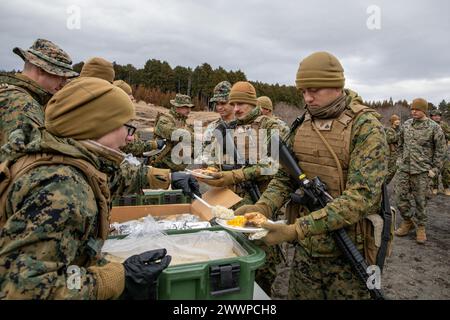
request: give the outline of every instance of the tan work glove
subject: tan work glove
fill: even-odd
[[[103,266],[93,266],[88,269],[93,273],[96,280],[97,288],[97,300],[117,299],[121,295],[124,290],[125,286],[125,272],[123,264],[114,262],[110,262]]]
[[[211,179],[197,178],[197,180],[205,183],[211,186],[216,187],[224,187],[237,184],[244,181],[245,180],[245,176],[243,170],[244,169],[234,169],[236,170],[226,171],[222,171],[215,173],[210,174],[215,178]]]
[[[245,205],[240,207],[236,210],[234,212],[235,215],[244,215],[247,213],[254,212],[258,212],[262,214],[268,218],[271,217],[272,214],[271,210],[266,204],[262,203],[257,203],[254,205]]]
[[[279,244],[285,242],[289,242],[295,240],[303,240],[305,236],[302,229],[297,223],[289,225],[273,223],[269,222],[264,222],[261,226],[270,232],[262,239],[266,244],[270,246]]]

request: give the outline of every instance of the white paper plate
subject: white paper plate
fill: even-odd
[[[266,230],[267,229],[255,227],[239,227],[228,225],[227,222],[229,220],[217,219],[216,220],[217,224],[218,224],[224,228],[232,231],[244,233],[254,233]],[[271,220],[267,220],[268,222],[272,222]]]
[[[214,177],[207,175],[197,172],[187,169],[185,169],[185,171],[196,177],[207,179],[214,179]]]

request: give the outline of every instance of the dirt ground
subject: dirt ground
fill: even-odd
[[[428,240],[425,245],[420,245],[415,242],[415,234],[413,231],[409,236],[395,238],[393,253],[386,261],[381,284],[387,298],[391,299],[422,300],[443,300],[450,299],[450,197],[440,194],[430,200],[427,207],[429,220],[427,228],[427,236]],[[289,273],[289,265],[283,264],[278,267],[278,275],[273,287],[272,299],[287,299],[287,293]],[[293,252],[293,247],[284,247],[292,260]],[[395,205],[393,192],[390,185],[391,205]],[[397,226],[402,219],[397,213]]]

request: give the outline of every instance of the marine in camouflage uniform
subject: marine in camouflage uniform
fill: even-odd
[[[228,171],[222,171],[216,174],[217,179],[210,180],[198,179],[209,185],[217,187],[229,187],[240,196],[244,199],[232,208],[235,209],[241,206],[254,203],[248,187],[245,183],[250,182],[255,184],[261,193],[265,190],[273,175],[265,174],[264,170],[268,168],[268,164],[265,164],[259,156],[256,164],[249,163],[249,159],[250,153],[255,152],[257,145],[262,143],[269,144],[271,135],[278,133],[279,135],[287,134],[285,128],[280,126],[276,120],[262,115],[260,109],[256,107],[256,92],[253,86],[247,82],[237,82],[231,89],[229,97],[229,103],[234,106],[236,117],[234,129],[234,138],[238,150],[245,150],[245,154],[242,154],[247,163],[241,168]],[[276,266],[282,261],[278,247],[269,247],[260,242],[259,245],[266,253],[266,262],[264,266],[257,270],[255,280],[258,284],[267,294],[271,295],[271,288],[276,276]],[[251,132],[258,133],[260,129],[267,130],[267,141],[258,141],[259,137],[255,136],[254,146],[252,148],[249,143]],[[239,146],[239,137],[243,136],[249,137],[244,146]],[[242,112],[240,106],[244,105],[249,110]],[[217,166],[223,170],[224,164]]]
[[[215,133],[220,134],[215,131],[221,123],[225,125],[228,128],[235,119],[234,113],[234,109],[229,103],[229,95],[231,88],[231,84],[227,81],[222,81],[216,85],[213,91],[213,96],[210,100],[210,103],[213,104],[213,110],[219,114],[220,118],[211,122],[206,128],[203,133],[202,142],[203,140],[203,149],[201,162],[209,163],[213,160],[208,156],[214,157],[214,150],[211,149],[215,147]]]
[[[177,94],[175,99],[171,100],[172,107],[169,113],[158,113],[155,120],[154,139],[166,139],[166,146],[162,152],[150,158],[149,163],[153,166],[160,168],[167,168],[173,171],[182,171],[189,165],[183,162],[179,164],[175,163],[175,159],[172,159],[172,150],[179,143],[181,143],[181,137],[179,141],[172,141],[172,133],[178,129],[184,129],[190,134],[191,140],[191,147],[194,142],[193,129],[185,123],[189,113],[188,111],[183,115],[179,110],[189,110],[185,108],[190,108],[194,107],[189,96],[180,94]],[[177,157],[185,157],[188,155],[176,154]],[[192,152],[187,156],[192,157]]]
[[[168,171],[137,165],[126,180],[121,174],[116,174],[124,156],[117,148],[127,134],[123,124],[130,120],[135,113],[128,97],[121,91],[104,81],[93,78],[81,78],[72,82],[54,96],[46,108],[45,117],[46,130],[33,128],[29,131],[22,130],[22,144],[8,148],[14,151],[9,158],[12,163],[3,162],[1,166],[2,173],[10,172],[13,181],[8,181],[6,176],[0,176],[0,299],[107,299],[116,298],[128,291],[132,272],[124,265],[104,260],[99,252],[109,232],[110,195],[115,193],[134,192],[142,188],[168,188],[170,179]],[[79,289],[69,287],[70,279],[69,266],[79,266],[81,281]],[[114,145],[105,146],[98,142],[107,135],[115,139]],[[140,278],[144,291],[152,285],[144,276],[145,270],[141,270]],[[93,119],[102,119],[101,126]],[[114,108],[113,113],[104,108]]]
[[[426,207],[428,190],[431,178],[438,175],[442,167],[446,153],[446,145],[443,131],[437,123],[425,116],[428,108],[428,102],[423,99],[419,98],[414,100],[411,107],[411,111],[413,118],[406,121],[400,130],[399,141],[398,178],[396,185],[397,206],[401,215],[404,220],[396,231],[396,236],[405,236],[413,229],[415,224],[417,228],[416,233],[416,240],[419,244],[423,244],[426,240],[425,228],[427,221]],[[415,202],[415,212],[412,210],[410,200],[412,196]]]
[[[26,51],[17,47],[13,49],[13,52],[21,57],[25,62],[24,72],[13,75],[0,74],[0,147],[8,142],[9,136],[13,131],[20,128],[25,124],[37,127],[43,126],[44,116],[44,109],[46,104],[54,93],[65,83],[66,78],[77,76],[78,74],[72,70],[72,62],[68,54],[52,42],[44,39],[37,39],[30,48]],[[40,73],[40,79],[46,79],[45,89],[41,80],[39,80],[35,73]],[[0,155],[0,161],[5,156]]]
[[[265,96],[262,96],[257,98],[257,107],[261,108],[261,113],[278,121],[280,126],[284,127],[284,131],[289,129],[286,123],[282,120],[273,114],[273,105],[272,101],[269,97]]]
[[[386,184],[389,184],[395,175],[397,170],[398,148],[398,137],[400,129],[400,118],[394,114],[390,119],[391,127],[386,130],[386,136],[387,142],[389,146],[388,169],[388,175],[386,178]]]
[[[450,150],[447,146],[447,154],[441,173],[442,180],[442,184],[444,189],[444,194],[450,197]],[[440,125],[444,133],[446,140],[448,146],[450,139],[450,126],[446,122],[442,121],[441,116],[442,118],[442,113],[438,110],[431,110],[430,115],[431,119]],[[437,194],[438,189],[439,185],[439,177],[435,177],[433,180],[433,193]]]
[[[358,277],[333,240],[331,232],[339,229],[344,228],[359,250],[363,250],[363,240],[362,225],[365,217],[375,215],[379,212],[381,199],[381,189],[387,170],[387,145],[383,128],[375,111],[362,105],[362,100],[355,92],[344,89],[344,76],[342,67],[337,58],[327,52],[317,52],[304,59],[300,64],[296,79],[297,88],[302,90],[307,106],[307,112],[304,122],[287,137],[286,143],[293,150],[301,168],[309,179],[318,176],[326,185],[334,200],[318,211],[310,212],[303,206],[289,202],[291,193],[295,192],[296,184],[284,169],[280,168],[256,205],[244,207],[238,210],[237,215],[256,211],[268,216],[288,202],[286,211],[291,224],[286,225],[264,224],[270,233],[262,240],[271,245],[286,242],[295,241],[295,250],[289,283],[288,299],[366,299],[370,298],[368,288]]]

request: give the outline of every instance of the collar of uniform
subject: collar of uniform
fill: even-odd
[[[113,164],[119,165],[123,162],[125,158],[125,154],[103,145],[95,141],[91,140],[83,140],[78,142],[80,143],[80,144],[100,158],[106,159],[107,160],[113,162]]]
[[[250,113],[242,119],[236,119],[237,125],[244,125],[252,123],[257,117],[261,115],[260,109],[255,107],[252,111],[248,112]]]
[[[187,116],[185,116],[175,111],[174,107],[172,107],[169,112],[175,119],[180,120],[186,120],[187,118]]]
[[[35,81],[26,76],[21,73],[17,73],[13,75],[2,73],[0,75],[0,83],[5,83],[23,88],[32,95],[33,98],[38,101],[41,105],[45,105],[49,101],[52,96],[52,94],[47,91],[39,86]]]

